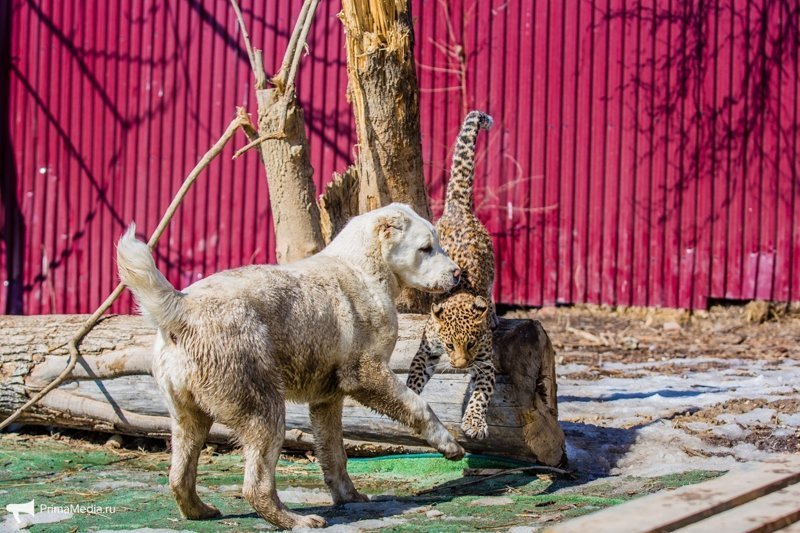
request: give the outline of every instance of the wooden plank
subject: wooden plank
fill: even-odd
[[[779,530],[780,532],[781,533],[800,533],[800,521],[791,524]]]
[[[545,530],[550,533],[618,532],[622,523],[628,533],[643,533],[661,531],[672,531],[754,500],[766,494],[777,491],[800,481],[800,457],[791,457],[772,462],[758,463],[748,463],[721,477],[698,485],[687,486],[668,492],[663,491],[598,513],[588,515]]]
[[[681,533],[769,533],[800,520],[800,484],[795,484],[762,497],[730,510],[705,519],[681,529]]]

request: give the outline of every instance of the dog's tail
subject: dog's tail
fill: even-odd
[[[178,335],[184,328],[183,295],[175,289],[157,268],[147,244],[136,239],[135,234],[136,225],[132,223],[126,232],[120,239],[117,245],[117,263],[120,279],[132,292],[139,306],[142,313],[164,331]]]

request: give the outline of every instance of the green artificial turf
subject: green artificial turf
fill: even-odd
[[[717,472],[691,472],[654,478],[610,477],[588,483],[582,476],[558,477],[515,473],[478,481],[462,476],[464,468],[517,468],[521,463],[484,456],[469,456],[454,463],[434,454],[415,455],[350,460],[347,467],[357,487],[377,500],[352,510],[315,503],[288,503],[289,507],[321,514],[332,523],[349,524],[363,520],[379,521],[365,524],[389,531],[478,531],[524,525],[538,527],[614,505],[657,490],[700,482],[715,476]],[[40,505],[67,507],[78,503],[99,512],[75,515],[64,522],[32,525],[29,532],[124,530],[147,528],[186,531],[253,531],[271,529],[241,497],[242,459],[238,453],[203,454],[197,481],[201,498],[222,510],[223,517],[208,521],[188,521],[181,519],[167,486],[168,456],[164,453],[112,451],[77,441],[66,442],[40,437],[26,440],[3,434],[0,438],[0,506],[35,500],[37,511]],[[319,497],[325,490],[318,465],[302,459],[282,458],[277,470],[279,489],[300,489]],[[502,505],[475,505],[488,496],[503,498]],[[439,511],[444,515],[435,519],[426,516],[426,511]]]

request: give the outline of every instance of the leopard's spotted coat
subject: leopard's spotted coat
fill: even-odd
[[[452,367],[469,368],[475,386],[462,419],[462,430],[471,438],[481,439],[487,436],[486,410],[495,386],[495,370],[492,363],[492,332],[497,322],[491,295],[494,273],[494,256],[492,242],[488,232],[473,212],[473,192],[475,144],[480,129],[489,129],[492,125],[491,116],[472,110],[465,119],[456,142],[450,179],[447,190],[444,212],[437,224],[441,245],[462,271],[461,283],[452,291],[441,297],[433,304],[420,347],[411,364],[407,385],[419,394],[432,375],[443,351],[447,353]]]

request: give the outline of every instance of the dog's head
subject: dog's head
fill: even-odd
[[[403,285],[428,292],[440,293],[449,291],[456,286],[460,278],[460,269],[449,257],[440,246],[437,232],[432,224],[417,214],[408,205],[395,203],[375,211],[375,231],[380,243],[382,256],[389,267]]]

